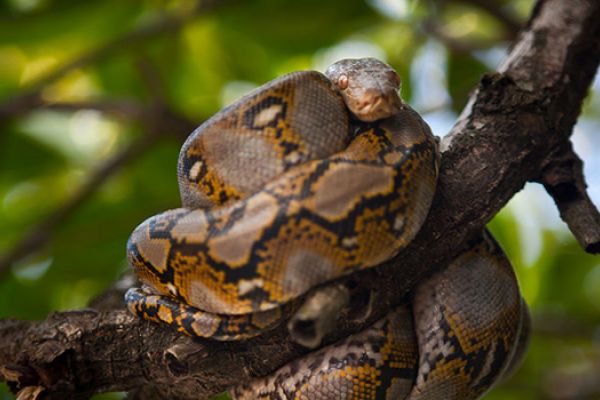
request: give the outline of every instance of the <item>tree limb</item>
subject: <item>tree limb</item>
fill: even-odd
[[[583,162],[574,152],[569,142],[568,146],[555,156],[549,164],[543,170],[539,180],[544,186],[546,190],[553,198],[560,212],[561,217],[567,224],[569,228],[584,249],[588,252],[594,254],[600,253],[600,214],[587,194],[585,179],[583,173]]]
[[[431,212],[422,230],[412,244],[394,259],[379,267],[350,277],[362,287],[374,289],[373,317],[368,321],[357,323],[342,321],[339,330],[328,338],[329,342],[364,327],[384,314],[391,305],[400,303],[415,282],[445,263],[461,249],[526,182],[540,176],[553,157],[567,142],[600,59],[600,2],[593,0],[541,0],[527,26],[498,72],[484,76],[449,136],[443,142],[443,156],[438,189]],[[306,351],[290,340],[284,325],[250,341],[221,343],[182,337],[153,324],[135,319],[122,310],[104,312],[84,311],[53,314],[43,322],[0,321],[0,372],[14,389],[44,387],[50,398],[65,398],[110,390],[126,390],[141,386],[160,396],[187,399],[207,398],[231,385],[268,373]]]

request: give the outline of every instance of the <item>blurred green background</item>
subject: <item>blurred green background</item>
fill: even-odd
[[[200,2],[156,0],[137,1],[7,0],[0,3],[0,316],[42,320],[50,311],[80,308],[118,278],[127,269],[124,248],[129,232],[146,217],[179,204],[175,164],[180,145],[194,126],[251,89],[286,72],[305,69],[324,70],[328,64],[343,57],[374,56],[391,63],[403,77],[403,98],[419,110],[438,136],[446,135],[483,72],[495,70],[533,7],[533,0],[466,0],[462,1],[374,0],[287,1],[273,0]],[[600,399],[600,258],[584,254],[560,220],[552,202],[539,185],[528,184],[489,225],[513,262],[534,319],[534,336],[524,364],[514,377],[484,398],[489,399]],[[597,205],[600,201],[600,81],[595,81],[572,140],[584,162],[591,195]]]

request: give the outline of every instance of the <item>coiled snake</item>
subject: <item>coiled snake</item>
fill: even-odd
[[[272,81],[215,115],[192,133],[180,151],[178,174],[183,207],[153,216],[137,227],[128,241],[128,258],[145,287],[127,291],[126,304],[135,315],[172,326],[190,335],[223,340],[237,340],[254,336],[280,323],[286,312],[286,304],[315,286],[362,269],[373,267],[393,257],[413,239],[427,215],[435,190],[439,158],[436,141],[422,118],[399,99],[400,77],[387,65],[375,59],[343,60],[332,65],[324,75],[313,71],[294,72]],[[503,374],[517,346],[524,308],[512,268],[494,240],[487,234],[448,267],[417,285],[411,309],[402,306],[368,329],[283,368],[270,377],[231,390],[236,398],[293,399],[476,399]]]

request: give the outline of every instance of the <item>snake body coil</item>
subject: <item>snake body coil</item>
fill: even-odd
[[[393,400],[397,399],[418,400],[454,400],[477,399],[507,373],[507,369],[520,362],[519,345],[526,346],[527,335],[519,337],[522,324],[528,322],[512,268],[505,255],[487,231],[482,238],[459,256],[443,270],[434,274],[415,288],[411,309],[404,305],[397,308],[369,328],[335,344],[312,353],[283,367],[269,376],[235,388],[230,392],[237,400],[266,399],[329,400]]]
[[[325,75],[310,71],[292,73],[263,86],[201,125],[186,141],[180,155],[178,171],[183,208],[168,211],[145,220],[131,235],[128,245],[129,260],[145,287],[128,291],[125,298],[130,311],[144,318],[167,324],[187,334],[222,340],[236,340],[254,336],[280,323],[287,303],[315,286],[390,259],[413,239],[427,215],[435,190],[439,156],[433,135],[417,113],[399,101],[399,78],[389,66],[371,58],[336,62]],[[494,382],[510,360],[521,322],[521,301],[513,272],[489,239],[441,273],[435,275],[417,287],[413,307],[414,333],[409,309],[399,309],[360,335],[318,353],[315,358],[285,368],[266,380],[234,390],[239,398],[310,399],[401,399],[410,392],[410,399],[476,398]],[[477,304],[490,299],[488,308]]]

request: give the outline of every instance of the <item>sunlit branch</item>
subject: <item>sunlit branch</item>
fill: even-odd
[[[532,316],[533,334],[551,339],[570,340],[585,342],[590,342],[594,341],[595,332],[599,327],[589,323],[575,316],[565,313],[561,313],[549,310],[536,310]]]
[[[422,30],[428,35],[436,38],[450,49],[459,54],[470,54],[474,51],[488,49],[497,44],[497,41],[483,40],[477,40],[454,37],[446,31],[438,15],[432,15],[424,20],[421,25]],[[503,26],[504,34],[501,40],[511,42],[516,39],[519,32],[522,29],[523,25],[513,13],[503,8],[499,5],[489,0],[462,0],[462,2],[479,8],[493,17]],[[447,0],[439,0],[442,5],[450,2]]]
[[[576,368],[569,368],[568,364],[550,371],[546,376],[543,388],[546,396],[545,398],[551,399],[574,400],[587,399],[592,400],[600,398],[600,381],[598,378],[598,372],[600,369],[600,356],[587,361],[584,365],[577,365]]]

